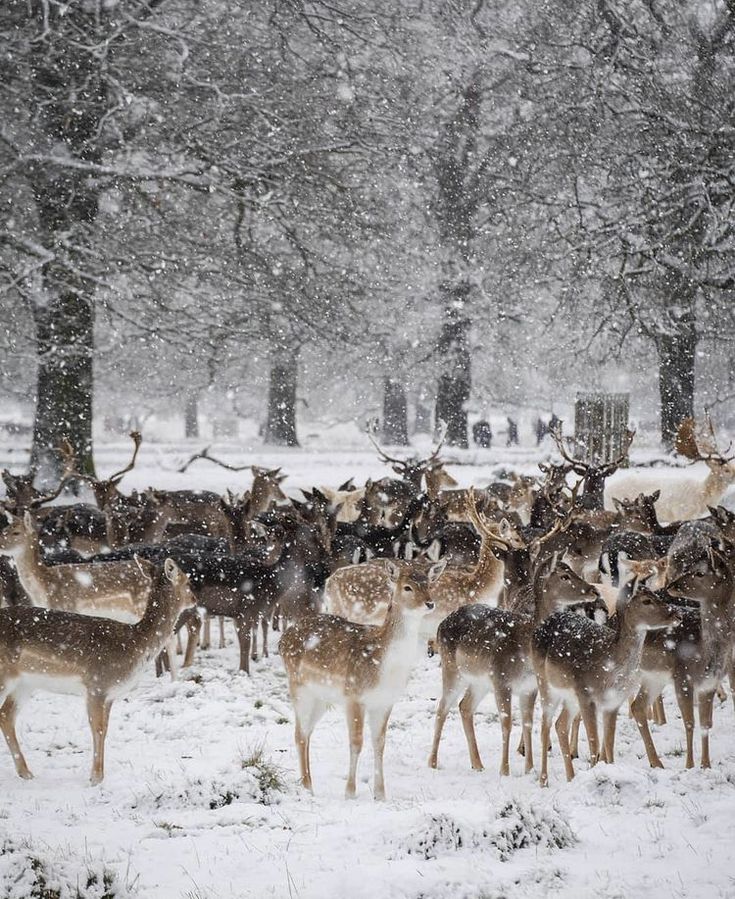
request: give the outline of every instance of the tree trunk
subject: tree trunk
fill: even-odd
[[[438,431],[443,422],[447,428],[445,441],[447,445],[468,448],[468,425],[466,405],[470,397],[471,381],[471,362],[468,341],[470,321],[458,312],[463,308],[463,301],[469,290],[469,285],[463,284],[455,285],[451,292],[456,301],[447,306],[447,319],[443,327],[438,344],[438,350],[444,361],[444,371],[439,378],[435,411],[435,422]]]
[[[268,413],[265,436],[265,444],[295,447],[299,445],[296,430],[296,395],[298,372],[298,350],[281,349],[281,355],[271,366],[268,402]]]
[[[383,415],[383,428],[382,439],[384,443],[391,445],[408,445],[407,403],[405,388],[401,382],[390,377],[385,377],[384,382]]]
[[[201,435],[199,434],[198,411],[198,394],[192,391],[186,398],[184,413],[185,435],[186,438],[197,438]]]
[[[65,293],[34,310],[38,360],[36,403],[31,463],[38,471],[39,482],[48,485],[58,480],[62,470],[62,461],[59,450],[63,440],[68,440],[75,454],[78,470],[82,473],[94,475],[92,448],[93,356],[93,335],[94,317],[92,301],[74,293]]]
[[[683,419],[694,416],[695,354],[697,340],[694,316],[688,312],[678,320],[676,332],[658,337],[657,346],[659,361],[659,382],[661,413],[661,436],[664,446],[668,449],[673,448],[678,429]]]

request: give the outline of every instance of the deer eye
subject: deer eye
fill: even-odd
[[[649,598],[647,598],[643,600],[642,604],[645,605],[652,605],[652,600]]]
[[[403,592],[406,593],[411,593],[413,592],[413,588],[409,585],[405,585],[403,588]]]

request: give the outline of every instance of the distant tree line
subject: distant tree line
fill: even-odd
[[[735,334],[734,240],[735,2],[682,3],[670,0],[590,0],[581,4],[447,0],[266,0],[230,5],[217,0],[5,0],[0,9],[0,201],[0,299],[7,324],[2,344],[8,378],[31,357],[37,370],[33,460],[52,477],[59,468],[57,446],[67,437],[86,470],[91,471],[94,376],[116,340],[126,343],[118,371],[148,370],[179,395],[193,426],[199,393],[218,382],[236,383],[253,366],[269,370],[265,440],[296,445],[296,409],[304,353],[313,347],[334,361],[335,379],[366,371],[382,384],[385,439],[407,441],[407,390],[418,379],[447,427],[447,443],[466,446],[474,366],[507,366],[523,340],[582,369],[605,357],[654,356],[658,367],[662,439],[670,446],[678,423],[694,411],[697,347],[729,348]]]

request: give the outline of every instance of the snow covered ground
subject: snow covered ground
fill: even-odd
[[[422,659],[393,715],[388,734],[385,764],[388,800],[380,805],[371,799],[372,758],[367,737],[355,802],[342,799],[348,758],[345,723],[339,709],[326,714],[311,740],[315,796],[306,795],[298,786],[293,724],[285,675],[277,654],[254,664],[252,678],[238,672],[234,633],[228,626],[228,648],[199,653],[193,668],[174,684],[147,672],[137,691],[113,706],[103,786],[87,786],[92,746],[81,699],[38,693],[22,710],[18,732],[35,780],[16,779],[9,754],[0,751],[0,898],[138,896],[147,899],[242,899],[248,897],[451,899],[515,899],[551,896],[612,898],[735,897],[735,847],[730,830],[735,804],[735,723],[731,701],[716,709],[711,771],[683,771],[683,729],[673,698],[667,693],[668,725],[652,728],[666,770],[650,771],[633,721],[620,716],[616,765],[589,769],[582,757],[576,780],[567,785],[556,745],[551,760],[551,788],[543,791],[515,755],[510,778],[498,776],[500,728],[491,698],[482,703],[476,723],[485,772],[472,772],[457,712],[446,723],[437,772],[426,767],[441,676],[438,659]],[[296,451],[248,457],[248,461],[284,466],[292,487],[377,476],[386,470],[367,452],[316,454]],[[183,476],[166,470],[189,453],[167,454],[150,444],[124,485],[244,489],[250,478],[198,463]],[[499,450],[452,469],[463,483],[482,483],[504,460]],[[126,457],[123,444],[100,453],[102,474]],[[533,470],[533,452],[520,453],[511,462]],[[230,461],[243,460],[243,453],[221,451]]]

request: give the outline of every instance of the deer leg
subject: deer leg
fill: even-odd
[[[249,667],[250,655],[251,625],[248,621],[240,617],[236,617],[234,620],[235,627],[240,649],[240,663],[239,670],[244,671],[250,675]]]
[[[299,757],[299,761],[302,786],[313,792],[312,780],[310,766],[310,738],[316,724],[326,710],[326,705],[308,694],[303,693],[293,697],[293,705],[295,713],[295,740]]]
[[[694,700],[691,687],[688,681],[677,681],[675,684],[677,700],[685,727],[686,747],[686,769],[694,768],[693,744],[694,722]]]
[[[550,737],[552,718],[554,710],[554,705],[549,696],[544,682],[539,676],[539,691],[541,695],[542,711],[541,734],[541,769],[539,781],[542,787],[548,787],[548,756],[550,745]]]
[[[735,709],[735,659],[734,657],[729,669],[728,676],[731,694],[732,701]]]
[[[176,655],[182,655],[184,651],[181,636],[180,629],[176,634]]]
[[[171,679],[173,681],[177,681],[177,675],[178,663],[176,653],[176,640],[173,634],[166,646],[165,652],[166,652]]]
[[[448,656],[442,658],[442,695],[438,704],[436,712],[433,742],[428,765],[432,768],[438,768],[438,751],[444,725],[449,712],[457,701],[463,685],[455,665],[452,665]]]
[[[187,634],[188,634],[185,654],[182,668],[187,668],[191,666],[193,662],[202,626],[202,620],[196,612],[188,618],[186,625]]]
[[[362,749],[365,711],[363,706],[357,702],[352,702],[347,705],[346,710],[350,750],[350,762],[345,794],[346,798],[354,798],[356,794],[356,775],[359,756]]]
[[[655,724],[660,725],[665,725],[667,722],[664,704],[662,695],[659,695],[653,702],[653,719]]]
[[[589,746],[590,756],[590,766],[596,765],[599,760],[599,743],[597,713],[594,703],[585,696],[580,703],[580,709],[586,732]]]
[[[710,754],[709,737],[713,721],[713,716],[714,692],[701,693],[698,698],[699,714],[699,721],[701,733],[701,768],[711,768]]]
[[[631,705],[631,711],[638,727],[645,748],[649,763],[652,768],[662,768],[664,767],[658,754],[650,732],[647,713],[650,700],[648,690],[642,685]]]
[[[25,780],[34,777],[28,767],[17,738],[15,727],[15,721],[18,709],[18,703],[14,695],[9,693],[0,707],[0,726],[13,759],[17,775]]]
[[[157,678],[161,677],[166,670],[170,668],[167,651],[164,647],[157,655],[155,661],[155,673]]]
[[[484,770],[478,748],[474,726],[474,714],[480,702],[489,691],[490,685],[484,686],[470,685],[459,704],[461,718],[470,756],[471,767],[475,770]]]
[[[616,726],[618,714],[618,710],[612,710],[603,712],[603,761],[609,764],[614,764],[614,746],[616,731]]]
[[[219,627],[220,637],[219,648],[223,650],[226,646],[225,633],[225,616],[219,616]]]
[[[581,713],[578,712],[574,717],[571,725],[570,748],[571,757],[576,760],[579,756],[579,736],[580,726],[582,718]]]
[[[258,641],[258,623],[257,620],[251,624],[251,650],[250,657],[252,661],[258,661],[258,649],[257,645]]]
[[[512,693],[508,685],[496,685],[495,694],[496,702],[501,722],[502,744],[502,753],[500,771],[501,776],[509,776],[510,772],[509,765],[509,744],[512,725]]]
[[[281,630],[280,623],[280,607],[276,604],[273,609],[272,618],[272,628],[274,632],[278,632]]]
[[[90,779],[91,785],[97,785],[104,779],[104,754],[105,740],[109,718],[109,709],[110,703],[106,702],[104,697],[93,693],[87,695],[87,706],[88,718],[92,734],[93,744],[93,761]]]
[[[536,691],[520,695],[520,706],[522,725],[522,737],[524,748],[524,753],[525,763],[524,768],[526,774],[533,769],[533,745],[532,741],[533,719],[534,708],[536,699]]]
[[[387,727],[392,708],[386,709],[373,709],[369,714],[369,718],[374,758],[374,800],[382,800],[386,799],[385,790],[383,764],[383,760]]]
[[[211,645],[211,617],[209,613],[205,613],[201,639],[201,650],[208,650]]]
[[[561,712],[556,721],[555,726],[562,756],[564,762],[567,781],[571,781],[575,775],[570,749],[569,737],[570,719],[570,714],[568,708],[564,705]]]
[[[268,645],[268,618],[267,614],[261,616],[262,644],[264,658],[269,658]]]

